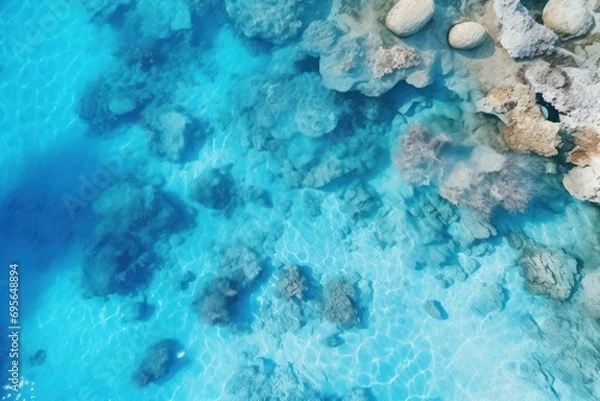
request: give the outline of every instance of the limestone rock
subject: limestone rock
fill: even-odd
[[[448,34],[448,42],[451,47],[461,50],[468,50],[473,49],[483,44],[487,36],[487,32],[481,24],[470,21],[466,21],[453,25]]]
[[[543,10],[542,18],[545,26],[549,28],[562,38],[569,38],[583,36],[590,32],[594,25],[594,18],[585,0],[549,0]]]
[[[481,110],[496,115],[507,124],[502,135],[507,146],[514,150],[521,152],[532,152],[544,156],[553,156],[558,153],[557,148],[562,144],[559,135],[560,124],[547,121],[539,108],[535,103],[535,96],[525,85],[517,84],[510,87],[493,89],[479,105]]]
[[[386,17],[385,23],[388,28],[398,36],[403,37],[413,35],[423,28],[432,18],[435,10],[435,5],[433,0],[399,0],[392,8],[389,12]]]
[[[595,158],[590,165],[581,167],[577,166],[570,170],[563,178],[563,184],[568,191],[574,196],[579,199],[596,203],[600,203],[600,159]]]
[[[525,80],[534,93],[541,93],[546,101],[550,103],[560,114],[560,119],[564,129],[571,131],[580,130],[586,127],[600,127],[600,82],[591,72],[585,69],[569,67],[553,67],[544,62],[537,62],[526,69]]]
[[[519,0],[494,0],[493,7],[500,30],[500,43],[506,49],[510,56],[516,59],[531,58],[539,56],[553,51],[554,45],[558,38],[554,32],[536,22]]]

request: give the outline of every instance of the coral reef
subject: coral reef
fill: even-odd
[[[151,131],[149,139],[149,148],[152,153],[165,157],[169,160],[175,162],[180,161],[189,140],[186,136],[190,136],[186,132],[190,125],[189,118],[178,112],[170,111],[161,113],[153,118],[147,118],[147,123]]]
[[[500,283],[488,284],[484,283],[475,292],[476,296],[471,306],[472,310],[481,316],[487,315],[491,313],[502,311],[505,307],[508,296],[506,291]]]

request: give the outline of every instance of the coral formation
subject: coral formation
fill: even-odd
[[[147,348],[141,361],[132,378],[135,384],[139,387],[145,387],[150,384],[166,378],[180,367],[180,362],[185,353],[183,345],[177,339],[163,339],[153,344]]]
[[[235,181],[230,172],[226,169],[208,169],[200,174],[192,183],[189,195],[191,199],[207,208],[220,211],[234,208],[238,203],[238,195]]]
[[[227,278],[219,277],[213,279],[198,298],[194,302],[194,306],[198,314],[210,325],[227,325],[232,321],[234,313],[235,304],[238,299],[239,291],[235,282]]]
[[[562,249],[554,250],[536,246],[527,246],[524,250],[518,262],[522,266],[527,288],[532,293],[549,297],[556,300],[563,301],[567,299],[571,296],[573,288],[578,280],[579,271],[576,260],[570,257]]]
[[[255,37],[275,43],[281,43],[298,35],[303,24],[302,19],[303,11],[305,6],[311,7],[312,4],[303,4],[303,2],[296,0],[277,1],[271,0],[226,0],[225,3],[227,12],[230,17],[247,37]]]
[[[513,155],[505,156],[485,147],[476,147],[467,163],[461,162],[457,163],[441,186],[440,191],[441,196],[453,203],[467,206],[478,212],[483,216],[490,216],[498,206],[510,212],[521,212],[525,210],[535,191],[533,180],[535,165],[523,158]]]
[[[282,271],[277,284],[278,293],[282,296],[289,300],[293,299],[302,301],[307,288],[306,287],[306,279],[301,271],[299,266],[293,265]]]
[[[437,180],[442,173],[441,168],[442,167],[440,154],[446,144],[452,141],[449,136],[445,134],[434,135],[430,132],[423,125],[415,124],[410,127],[407,131],[401,135],[399,139],[400,145],[400,152],[394,156],[394,161],[406,181],[412,183],[419,185],[429,185],[433,180]]]
[[[359,312],[357,308],[359,304],[358,293],[355,287],[355,284],[342,277],[338,277],[327,283],[324,289],[323,302],[323,313],[326,319],[334,323],[339,324],[341,328],[348,329],[354,327],[360,322]]]
[[[242,310],[248,300],[248,296],[255,290],[255,284],[260,281],[262,273],[264,269],[265,261],[255,250],[250,247],[241,245],[235,245],[222,250],[219,275],[211,280],[194,300],[192,305],[196,312],[207,324],[225,326],[232,323],[239,324],[245,324]]]

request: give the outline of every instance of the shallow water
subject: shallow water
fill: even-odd
[[[495,206],[487,223],[469,203],[454,205],[438,194],[454,165],[469,159],[477,140],[473,126],[496,127],[445,86],[441,73],[430,87],[418,90],[401,81],[382,97],[370,98],[355,92],[339,93],[323,87],[317,60],[299,50],[297,35],[275,44],[247,36],[230,19],[219,1],[58,2],[9,0],[0,5],[0,145],[1,264],[19,263],[20,319],[20,384],[17,392],[5,386],[3,399],[60,401],[133,400],[590,400],[599,398],[597,323],[578,295],[580,279],[597,267],[598,208],[569,197],[551,174],[542,179],[533,167],[514,174],[531,174],[534,195],[522,213],[512,213]],[[568,300],[559,301],[529,291],[519,260],[526,244],[564,251],[577,264],[577,278]],[[453,142],[437,176],[434,169],[429,186],[406,182],[398,140],[417,121],[435,133],[446,132]],[[175,338],[180,344],[152,376],[146,369],[148,385],[136,386],[133,378],[154,343]],[[280,278],[291,265],[299,265],[305,280],[301,299],[282,296]],[[328,282],[342,276],[350,290],[334,293]],[[206,294],[212,290],[226,305],[207,305]],[[213,321],[206,313],[212,307],[229,315]],[[10,343],[3,340],[4,373],[8,368]],[[231,297],[214,279],[229,279]],[[303,24],[324,16],[316,8]],[[3,280],[3,301],[7,303],[8,272]],[[349,312],[351,324],[334,317]],[[525,163],[540,163],[532,156],[523,156]],[[11,324],[3,311],[3,331]]]

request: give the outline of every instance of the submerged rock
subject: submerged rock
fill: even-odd
[[[442,320],[448,319],[448,315],[446,311],[440,302],[436,300],[428,300],[423,303],[423,308],[427,314],[435,319]]]
[[[487,31],[481,24],[470,21],[466,21],[453,25],[448,34],[448,42],[451,47],[461,50],[468,50],[473,49],[483,44],[487,36]]]
[[[435,5],[433,0],[399,0],[392,8],[387,15],[385,21],[387,27],[398,36],[403,37],[413,35],[423,28],[432,18],[435,10]]]
[[[333,323],[337,323],[343,328],[347,329],[355,326],[360,322],[359,315],[357,308],[358,304],[358,293],[354,287],[354,283],[351,282],[342,277],[339,277],[329,282],[325,288],[323,303],[323,312],[326,319]]]
[[[557,250],[549,249],[537,246],[528,246],[521,257],[518,262],[523,267],[523,273],[526,280],[526,288],[531,292],[538,295],[542,295],[555,300],[563,301],[567,299],[571,296],[578,274],[577,262],[562,250]]]
[[[277,283],[278,294],[289,300],[291,299],[295,299],[302,301],[307,288],[306,279],[300,270],[299,266],[293,265],[284,270],[283,270]]]
[[[594,18],[585,0],[549,0],[543,10],[542,18],[545,26],[549,28],[561,37],[566,39],[585,35],[590,32],[594,25]]]
[[[44,364],[45,364],[47,357],[47,352],[43,349],[38,349],[35,353],[30,356],[29,361],[30,362],[32,366],[40,366]]]
[[[163,379],[175,370],[177,363],[185,354],[183,345],[177,340],[173,339],[165,339],[159,341],[148,347],[140,364],[133,375],[133,381],[139,387],[145,387],[151,383]]]
[[[149,138],[149,147],[152,152],[160,156],[163,156],[172,162],[176,162],[180,160],[186,148],[186,129],[189,124],[188,118],[182,114],[177,112],[167,112],[154,117],[148,117],[148,124],[151,131]]]
[[[191,183],[190,197],[195,201],[207,208],[215,210],[223,210],[236,205],[238,201],[238,195],[235,180],[228,170],[220,169],[208,169],[201,174]]]
[[[340,92],[346,92],[356,90],[368,96],[377,97],[388,91],[400,81],[405,80],[418,73],[426,75],[426,79],[419,81],[413,76],[414,86],[420,85],[425,86],[430,83],[430,71],[432,62],[421,59],[415,50],[411,48],[392,35],[386,36],[385,41],[379,31],[370,26],[364,26],[358,21],[350,20],[348,24],[340,24],[329,21],[314,21],[303,34],[302,48],[308,53],[319,58],[319,69],[325,87]]]

